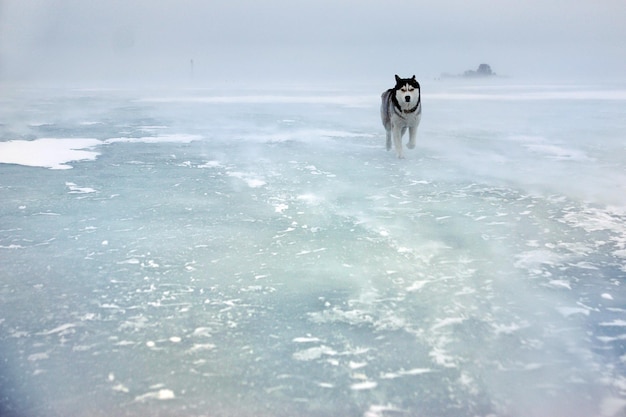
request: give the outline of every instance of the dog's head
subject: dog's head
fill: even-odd
[[[419,101],[420,97],[420,84],[416,79],[414,74],[411,78],[401,78],[397,75],[395,75],[396,84],[394,88],[396,99],[401,106],[406,107],[412,107],[416,106]]]

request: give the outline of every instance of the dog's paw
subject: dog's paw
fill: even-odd
[[[386,144],[386,150],[389,151],[391,150],[392,145],[391,141],[387,141]]]
[[[410,149],[414,149],[415,147],[415,143],[409,143],[411,142],[407,143],[407,148]]]

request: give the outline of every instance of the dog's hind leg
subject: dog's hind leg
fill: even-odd
[[[391,150],[392,145],[391,134],[391,130],[386,130],[386,149],[387,151]]]

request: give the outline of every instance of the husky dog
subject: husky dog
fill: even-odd
[[[401,78],[397,75],[395,75],[396,84],[394,88],[389,89],[382,94],[381,115],[382,122],[386,130],[386,149],[390,151],[392,144],[391,140],[393,135],[394,146],[396,150],[398,158],[403,158],[402,138],[408,127],[409,133],[409,140],[406,146],[410,149],[415,148],[415,143],[417,130],[421,117],[421,108],[420,85],[413,74],[413,78]]]

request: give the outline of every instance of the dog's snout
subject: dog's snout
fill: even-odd
[[[411,96],[407,95],[405,97],[405,101],[408,102],[412,101],[411,100]]]

